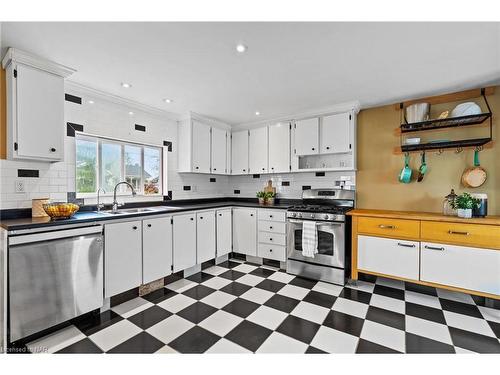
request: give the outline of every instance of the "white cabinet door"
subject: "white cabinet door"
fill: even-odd
[[[14,125],[17,129],[17,156],[15,150],[13,154],[20,158],[38,159],[55,161],[64,159],[64,78],[35,68],[17,64],[16,91],[16,113],[17,119]]]
[[[108,298],[131,289],[140,285],[142,281],[142,249],[141,226],[141,220],[121,223],[108,224],[104,225],[105,243],[104,255],[105,297]]]
[[[232,163],[231,174],[248,174],[249,162],[249,144],[248,129],[243,131],[233,132],[232,135],[231,161]]]
[[[287,123],[279,123],[269,126],[269,173],[284,173],[290,171],[290,124],[286,122]]]
[[[173,271],[176,272],[192,267],[196,264],[196,213],[189,213],[191,214],[175,215],[173,218]]]
[[[210,126],[207,125],[196,120],[193,120],[192,129],[192,156],[193,172],[206,173],[210,173],[210,159],[211,155],[210,148],[211,141],[210,134]]]
[[[421,247],[421,280],[476,291],[500,295],[500,251],[491,249],[487,249],[422,242]]]
[[[268,173],[268,131],[267,127],[261,127],[263,128],[251,129],[249,132],[249,172],[255,174],[264,173]]]
[[[227,173],[226,154],[226,138],[227,134],[226,130],[221,129],[213,127],[211,135],[211,172],[214,174],[223,174]]]
[[[237,208],[233,208],[233,252],[255,256],[257,255],[257,209]]]
[[[216,223],[217,228],[216,232],[217,234],[216,238],[217,246],[216,245],[217,253],[217,257],[230,253],[232,250],[232,214],[231,209],[225,209],[221,210],[217,210],[216,215]]]
[[[197,263],[199,264],[215,258],[216,254],[216,232],[215,215],[215,211],[207,211],[205,212],[201,212],[196,214],[197,220]]]
[[[145,284],[164,277],[172,273],[172,226],[170,217],[156,218],[143,220],[143,251],[142,255],[143,259],[143,284]]]
[[[346,112],[323,117],[321,121],[320,142],[320,153],[324,154],[335,153],[343,153],[351,151],[349,145],[350,143],[349,137],[350,121],[350,114]]]
[[[358,269],[415,280],[419,280],[419,242],[403,240],[398,240],[359,235],[358,238]]]
[[[319,153],[319,118],[311,118],[313,119],[300,120],[295,122],[294,129],[294,153],[297,155],[313,155]]]

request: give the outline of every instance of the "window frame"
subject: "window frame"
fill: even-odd
[[[166,188],[166,151],[164,146],[152,144],[135,142],[126,140],[81,132],[75,132],[75,190],[77,198],[95,198],[98,190],[102,187],[102,143],[116,144],[120,145],[120,181],[125,181],[126,177],[125,146],[140,147],[141,173],[141,190],[137,191],[137,196],[144,197],[163,197],[163,192]],[[97,142],[96,169],[96,191],[92,192],[85,192],[81,193],[77,191],[77,170],[76,155],[77,151],[76,140],[78,138],[85,139]],[[155,194],[144,194],[145,173],[144,158],[144,148],[148,148],[157,149],[159,153],[159,176],[158,178],[159,192]],[[130,196],[128,189],[124,191],[121,186],[117,192],[117,196]],[[99,195],[106,197],[113,196],[113,191],[107,191]]]

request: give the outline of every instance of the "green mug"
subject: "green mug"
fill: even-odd
[[[405,165],[403,169],[401,171],[399,177],[399,182],[404,183],[406,184],[411,182],[412,173],[412,169],[409,167],[409,163],[410,159],[409,153],[405,153]]]

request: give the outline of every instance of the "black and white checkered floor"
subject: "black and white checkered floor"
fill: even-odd
[[[472,296],[380,278],[373,283],[360,281],[357,286],[340,286],[298,278],[273,268],[231,260],[185,279],[180,279],[142,298],[135,298],[95,317],[80,322],[28,344],[30,350],[67,353],[305,353],[500,353],[500,310],[477,305]]]

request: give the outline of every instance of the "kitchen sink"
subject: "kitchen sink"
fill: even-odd
[[[113,215],[117,215],[130,214],[146,212],[151,212],[155,211],[155,210],[148,208],[134,208],[130,209],[121,209],[114,212],[111,210],[101,211],[101,213]]]

